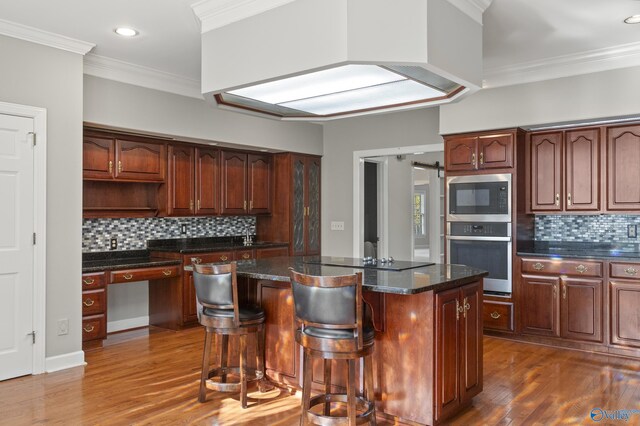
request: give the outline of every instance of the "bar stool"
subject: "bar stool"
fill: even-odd
[[[303,384],[301,425],[306,425],[309,421],[315,424],[328,425],[354,425],[369,422],[376,424],[374,398],[372,356],[374,345],[374,329],[370,321],[363,320],[362,273],[344,276],[312,276],[299,273],[291,270],[290,274],[292,286],[296,320],[301,326],[296,332],[296,340],[303,348]],[[348,368],[347,394],[331,394],[331,360],[346,360]],[[324,360],[324,371],[325,393],[311,398],[312,358],[320,358]],[[364,395],[356,396],[356,361],[363,357],[365,390]],[[330,416],[331,402],[347,403],[347,417]],[[312,407],[324,403],[323,415],[311,411]]]
[[[264,375],[264,329],[265,315],[263,309],[252,306],[239,306],[236,270],[236,261],[228,264],[193,264],[193,276],[198,306],[199,323],[206,328],[198,402],[206,402],[206,388],[224,392],[240,392],[241,408],[247,408],[247,382],[263,379]],[[239,367],[229,367],[227,363],[229,335],[239,335]],[[210,369],[211,340],[214,334],[222,337],[220,367]],[[247,338],[248,334],[255,334],[257,343],[256,369],[247,367]],[[239,376],[238,382],[227,382],[227,376],[230,372]]]

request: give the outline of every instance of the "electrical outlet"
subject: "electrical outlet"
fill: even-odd
[[[635,224],[630,224],[628,225],[627,226],[627,232],[628,238],[637,238],[637,225]]]
[[[67,335],[69,331],[69,324],[68,319],[59,319],[57,325],[58,323],[58,335]]]
[[[110,239],[110,249],[112,250],[116,250],[118,245],[117,238],[116,239],[115,237]]]
[[[344,222],[331,221],[331,227],[330,229],[334,231],[343,231],[344,229]]]
[[[181,224],[181,234],[186,234],[187,232],[187,225],[185,224]]]

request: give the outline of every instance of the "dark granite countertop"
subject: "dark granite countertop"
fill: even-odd
[[[289,282],[289,268],[311,275],[321,276],[346,275],[358,272],[363,272],[363,289],[378,292],[400,294],[414,294],[434,290],[444,290],[472,282],[487,275],[485,271],[463,265],[439,264],[400,271],[387,271],[331,266],[304,263],[305,260],[315,260],[322,259],[318,256],[308,257],[297,256],[299,257],[279,257],[255,260],[238,261],[237,275],[257,279]]]
[[[287,247],[289,243],[283,242],[254,242],[252,245],[244,246],[242,237],[233,237],[190,238],[174,239],[169,239],[147,240],[147,248],[152,251],[174,252],[186,254],[193,253],[201,253],[226,250],[267,248],[276,247]]]
[[[93,252],[83,253],[82,258],[82,273],[99,272],[107,270],[113,270],[150,267],[180,265],[182,260],[172,259],[155,258],[151,256],[149,250],[125,250],[121,251]]]
[[[521,256],[547,257],[562,258],[571,258],[613,260],[611,259],[619,260],[640,261],[640,247],[638,244],[626,243],[608,243],[545,241],[537,241],[519,245],[517,249],[517,254]]]

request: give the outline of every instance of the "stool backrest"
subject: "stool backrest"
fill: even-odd
[[[227,264],[199,264],[193,263],[193,279],[196,292],[197,301],[203,306],[207,308],[234,310],[234,324],[239,327],[239,318],[238,295],[236,269],[236,262],[232,262]]]
[[[338,276],[312,276],[296,272],[291,268],[290,273],[295,309],[295,317],[304,327],[308,326],[329,329],[353,329],[360,349],[363,345],[362,271],[352,275]]]

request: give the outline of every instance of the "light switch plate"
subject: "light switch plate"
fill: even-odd
[[[637,225],[635,224],[630,224],[628,225],[627,226],[627,230],[628,238],[637,238]]]
[[[343,231],[344,229],[344,222],[340,221],[332,221],[331,224],[331,230],[336,231]]]

